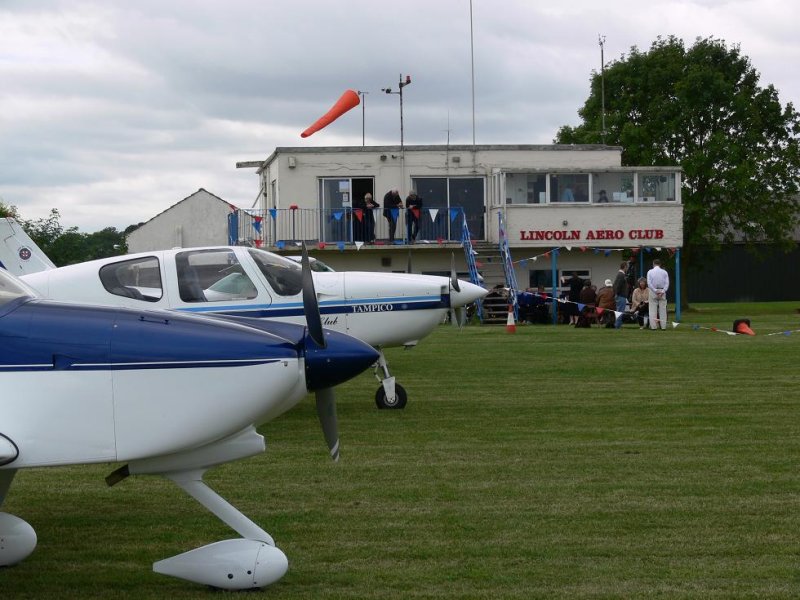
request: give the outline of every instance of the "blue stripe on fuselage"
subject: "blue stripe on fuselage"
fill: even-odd
[[[74,371],[108,371],[137,370],[168,369],[202,368],[250,366],[280,362],[280,359],[269,359],[230,360],[186,361],[135,362],[125,363],[74,363],[66,367],[59,368],[50,363],[42,364],[18,364],[0,365],[0,372],[5,373],[11,372]]]
[[[450,308],[450,294],[444,294],[437,298],[433,298],[429,296],[413,297],[393,297],[338,301],[324,301],[320,303],[320,315],[351,314],[358,314],[368,312],[386,312],[443,309]],[[234,305],[224,304],[205,303],[201,306],[183,307],[176,309],[180,311],[198,313],[219,313],[236,316],[246,316],[263,318],[300,317],[304,315],[302,302],[290,302],[278,304],[238,304]],[[368,307],[380,306],[381,310],[373,310]]]

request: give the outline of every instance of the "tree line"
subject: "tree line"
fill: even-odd
[[[0,217],[13,217],[31,238],[56,266],[64,266],[101,258],[126,254],[128,250],[126,239],[127,234],[136,229],[138,225],[132,225],[120,232],[114,227],[108,227],[93,233],[80,233],[77,227],[64,228],[60,221],[61,217],[59,210],[53,208],[47,217],[36,219],[24,219],[15,206],[6,204],[0,201]]]

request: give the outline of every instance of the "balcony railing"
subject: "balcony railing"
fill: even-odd
[[[335,245],[362,244],[389,245],[407,245],[413,231],[407,209],[391,209],[385,214],[383,208],[371,209],[359,209],[345,208],[324,210],[301,208],[288,209],[248,210],[238,209],[230,214],[228,223],[229,241],[232,245],[243,244],[259,247],[280,247],[302,241]],[[424,208],[418,211],[416,243],[460,243],[463,235],[464,212],[461,207],[449,208]],[[390,221],[395,223],[394,240],[390,234]]]

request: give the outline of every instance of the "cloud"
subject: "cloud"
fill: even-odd
[[[363,114],[368,145],[399,143],[399,98],[380,89],[397,86],[400,75],[410,74],[414,82],[404,90],[404,138],[410,144],[472,142],[472,63],[474,58],[476,139],[480,143],[550,143],[561,125],[579,123],[577,112],[588,95],[590,76],[600,65],[598,34],[606,35],[605,59],[616,60],[634,44],[645,50],[657,36],[675,34],[690,43],[698,36],[714,35],[740,45],[762,75],[762,85],[775,82],[783,102],[798,100],[800,85],[793,75],[800,51],[793,29],[800,9],[791,1],[654,1],[646,4],[625,0],[599,4],[585,0],[557,3],[473,0],[474,56],[470,51],[470,5],[466,0],[406,1],[400,6],[365,0],[348,0],[343,11],[322,0],[273,0],[269,2],[185,0],[109,3],[96,0],[6,0],[0,7],[0,166],[0,194],[30,219],[46,215],[53,206],[60,209],[65,226],[77,225],[86,231],[144,221],[202,187],[232,202],[249,206],[258,194],[258,180],[251,171],[235,169],[236,161],[265,159],[276,146],[360,145]],[[366,91],[366,103],[305,141],[298,136],[348,88]]]

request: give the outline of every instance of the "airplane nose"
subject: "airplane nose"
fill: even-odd
[[[465,306],[482,298],[488,294],[488,290],[472,283],[461,280],[459,280],[460,292],[454,289],[450,289],[451,307],[458,307]]]
[[[319,347],[307,334],[305,345],[306,386],[309,391],[313,391],[332,387],[350,379],[359,374],[377,361],[379,354],[372,346],[354,337],[334,331],[325,329],[324,333],[327,344],[325,348]]]

